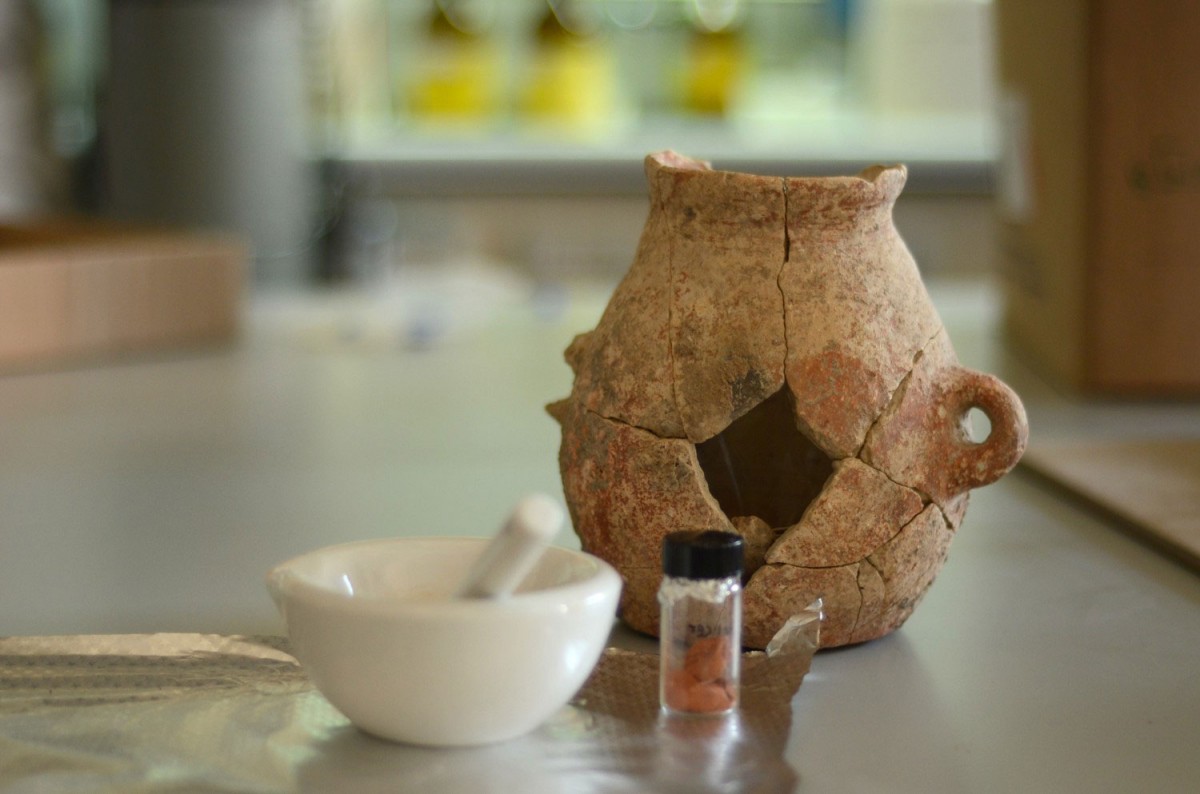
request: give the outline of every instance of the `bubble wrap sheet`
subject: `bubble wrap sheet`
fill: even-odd
[[[783,757],[792,718],[791,702],[816,650],[819,610],[795,616],[780,632],[767,652],[744,655],[742,703],[737,713],[723,718],[679,718],[662,715],[657,702],[657,655],[610,647],[574,700],[533,733],[505,743],[479,748],[447,750],[406,746],[376,739],[357,730],[314,689],[282,639],[183,634],[0,638],[0,792],[427,792],[441,794],[493,792],[790,792],[799,778]]]

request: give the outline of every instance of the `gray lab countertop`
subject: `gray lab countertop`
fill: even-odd
[[[571,376],[560,355],[572,335],[593,325],[606,297],[606,285],[570,285],[529,293],[520,278],[467,272],[455,288],[441,275],[370,293],[258,297],[248,308],[246,338],[232,350],[0,377],[0,635],[150,632],[278,633],[282,630],[261,581],[268,566],[300,551],[345,540],[401,534],[490,533],[518,495],[535,489],[558,493],[557,429],[541,406],[567,393]],[[1059,792],[1192,791],[1200,777],[1200,678],[1200,579],[1018,472],[975,494],[944,571],[910,621],[891,638],[818,655],[797,696],[788,753],[804,792]],[[1084,404],[1060,396],[1021,368],[995,341],[996,297],[986,284],[931,284],[963,363],[999,373],[1024,397],[1037,435],[1200,434],[1200,406]]]

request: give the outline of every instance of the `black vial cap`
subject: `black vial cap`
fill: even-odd
[[[693,579],[718,579],[741,576],[744,559],[744,542],[741,536],[733,533],[716,530],[681,531],[668,534],[663,541],[663,571],[666,576]]]

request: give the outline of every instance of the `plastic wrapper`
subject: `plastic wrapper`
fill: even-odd
[[[785,758],[794,697],[819,643],[819,603],[786,623],[767,651],[743,655],[741,706],[722,717],[666,717],[658,706],[658,654],[609,647],[575,699],[533,733],[499,745],[457,750],[422,748],[381,741],[356,729],[313,688],[281,639],[196,635],[132,635],[0,639],[0,790],[7,792],[158,792],[162,791],[283,792],[522,792],[789,792],[797,786],[798,775]]]

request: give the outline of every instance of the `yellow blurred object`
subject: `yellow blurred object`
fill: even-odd
[[[691,112],[712,115],[725,115],[729,110],[740,84],[744,72],[745,54],[739,31],[727,28],[715,31],[699,29],[695,31],[688,53],[688,67],[684,77],[683,98],[685,109]]]
[[[476,121],[494,115],[499,109],[498,55],[493,44],[483,34],[468,29],[450,18],[444,3],[437,2],[432,13],[424,49],[415,77],[408,89],[408,104],[413,115],[421,118]]]
[[[539,121],[588,128],[603,124],[615,111],[615,64],[610,50],[599,36],[576,32],[564,25],[557,8],[550,3],[536,30],[537,48],[531,65],[521,103],[521,111],[526,117]]]

